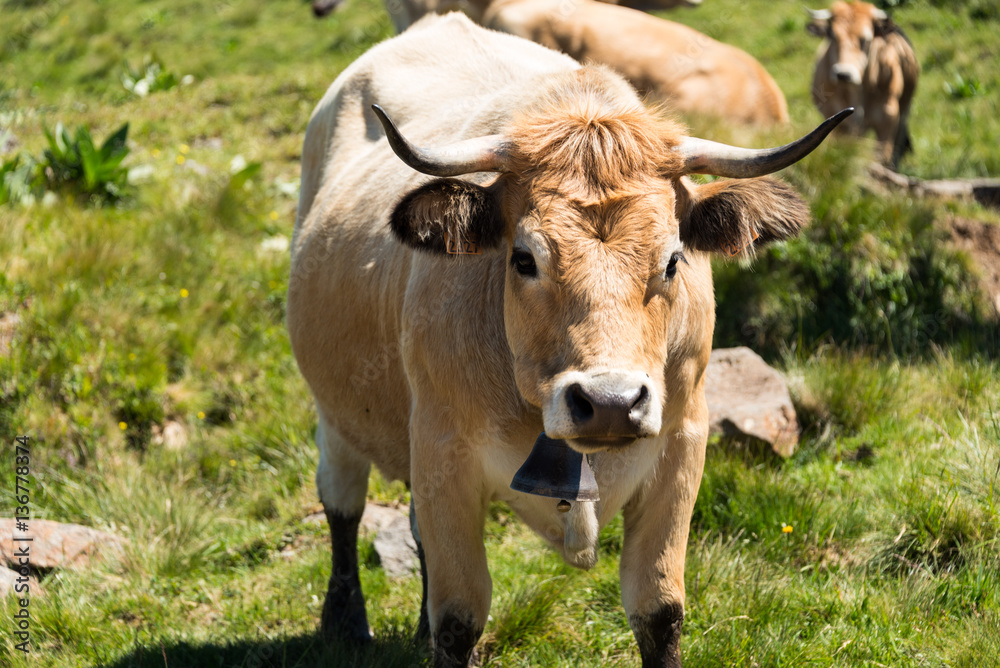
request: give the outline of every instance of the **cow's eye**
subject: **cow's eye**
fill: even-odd
[[[512,254],[511,259],[511,264],[520,275],[529,277],[533,277],[537,275],[537,268],[533,257],[530,252],[519,249],[515,249]]]
[[[682,252],[678,251],[673,253],[669,261],[664,274],[666,280],[672,279],[675,275],[677,271],[677,265],[679,261],[687,262]]]

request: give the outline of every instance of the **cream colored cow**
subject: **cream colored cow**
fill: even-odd
[[[794,235],[809,218],[808,209],[788,185],[763,176],[798,160],[817,146],[839,117],[786,148],[748,151],[686,136],[681,127],[649,110],[626,80],[602,66],[586,66],[520,38],[482,29],[460,14],[428,18],[363,55],[336,79],[312,115],[304,141],[301,198],[293,242],[287,316],[294,355],[315,399],[319,419],[317,487],[331,527],[334,564],[321,620],[324,635],[370,640],[358,573],[356,543],[371,464],[412,486],[411,521],[424,558],[426,592],[420,632],[429,632],[436,666],[465,666],[488,619],[492,589],[482,533],[489,502],[502,499],[572,565],[587,568],[596,563],[598,530],[623,510],[622,601],[646,666],[677,666],[684,599],[684,561],[690,518],[702,473],[708,424],[703,382],[715,323],[710,254],[753,253],[753,246]],[[601,498],[558,513],[555,500],[512,491],[510,481],[542,431],[591,457]],[[684,177],[692,172],[741,178],[699,185]]]

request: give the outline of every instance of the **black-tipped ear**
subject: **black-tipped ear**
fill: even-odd
[[[830,23],[829,19],[820,19],[812,18],[806,25],[806,30],[811,34],[817,37],[825,38],[830,36]]]
[[[880,37],[884,37],[898,30],[891,17],[887,17],[880,19],[877,18],[873,20],[873,31],[875,36]]]
[[[722,254],[728,256],[752,256],[756,247],[795,236],[810,221],[810,210],[791,186],[775,179],[765,177],[761,178],[717,181],[706,185],[690,187],[687,196],[678,200],[685,203],[686,210],[680,212],[680,236],[684,244],[697,250]]]
[[[395,207],[390,217],[390,226],[396,238],[406,245],[429,252],[457,254],[477,254],[481,249],[496,247],[502,241],[504,226],[497,195],[493,190],[468,182],[450,178],[442,178],[430,182],[408,193]]]

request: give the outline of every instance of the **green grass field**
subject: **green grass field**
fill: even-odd
[[[323,647],[317,631],[330,560],[326,525],[302,521],[319,507],[313,485],[315,413],[291,353],[283,322],[301,143],[310,112],[334,77],[365,49],[393,32],[380,1],[351,0],[326,21],[314,21],[304,1],[0,0],[0,148],[14,140],[0,161],[39,159],[48,145],[43,128],[87,126],[97,145],[127,122],[131,182],[104,196],[46,173],[48,195],[0,205],[0,311],[19,317],[6,351],[0,336],[0,518],[14,515],[14,437],[32,437],[33,515],[106,529],[127,540],[121,561],[47,574],[31,607],[32,653],[15,650],[13,597],[0,602],[0,666],[24,666],[414,666],[426,656],[410,642],[419,611],[420,579],[388,580],[368,538],[360,546],[369,616],[379,642],[369,652]],[[761,254],[753,267],[719,264],[717,346],[751,344],[787,375],[805,432],[798,453],[786,462],[725,443],[712,443],[695,512],[686,574],[688,596],[682,648],[687,666],[1000,666],[1000,331],[973,259],[945,244],[954,217],[998,225],[999,215],[974,205],[910,200],[868,183],[864,167],[873,142],[837,140],[782,174],[811,201],[815,222],[802,238]],[[484,666],[638,666],[638,653],[619,601],[620,519],[603,530],[598,566],[587,573],[568,568],[501,505],[494,506],[485,534],[495,588],[492,615],[480,648]],[[1000,12],[990,0],[900,0],[894,16],[912,38],[923,72],[912,112],[915,153],[903,160],[902,171],[926,178],[1000,176]],[[815,49],[800,2],[707,0],[700,8],[669,15],[758,56],[787,94],[794,127],[757,134],[704,119],[684,119],[703,137],[759,145],[786,140],[820,120],[807,95]],[[406,487],[372,476],[371,496],[382,503],[408,503]],[[144,97],[126,88],[154,62],[161,68]],[[176,423],[187,443],[169,448],[159,434]]]

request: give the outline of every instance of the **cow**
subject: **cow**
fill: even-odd
[[[703,0],[599,0],[611,4],[619,5],[642,11],[651,11],[666,10],[681,7],[686,7],[691,8],[699,6]]]
[[[386,6],[399,33],[427,13],[444,13],[448,11],[463,11],[475,13],[484,3],[480,0],[386,0]],[[695,7],[700,5],[703,0],[599,0],[611,4],[621,5],[642,11],[666,10],[681,7]],[[312,5],[313,14],[319,19],[333,12],[344,0],[313,0]]]
[[[911,43],[903,32],[885,12],[866,2],[835,2],[828,10],[810,11],[811,19],[807,26],[808,32],[825,39],[819,49],[812,84],[812,98],[822,115],[852,105],[856,110],[851,120],[843,125],[844,129],[859,136],[873,129],[878,143],[878,159],[895,170],[905,153],[913,149],[908,126],[911,102],[916,88],[919,68]]]
[[[649,107],[621,76],[602,66],[585,65],[527,40],[483,29],[458,13],[426,18],[401,35],[373,47],[339,75],[318,104],[306,129],[287,303],[287,324],[294,356],[316,402],[319,460],[315,479],[331,532],[333,568],[320,620],[323,637],[368,642],[371,638],[359,579],[356,543],[371,465],[411,486],[410,518],[425,580],[418,634],[431,644],[435,666],[466,666],[488,618],[492,587],[483,540],[484,519],[491,500],[504,501],[573,566],[588,568],[596,564],[598,530],[623,510],[622,601],[645,666],[679,666],[686,542],[703,466],[709,426],[703,384],[715,326],[710,256],[750,256],[760,245],[792,236],[809,220],[809,209],[789,185],[765,176],[800,159],[815,148],[848,110],[791,144],[777,149],[742,149],[687,136],[678,124]],[[600,499],[564,504],[510,489],[513,476],[541,433],[589,457]],[[733,177],[699,185],[686,177],[693,172]]]
[[[675,111],[699,115],[708,115],[743,124],[761,126],[788,123],[786,98],[771,76],[757,60],[738,48],[717,41],[686,26],[621,6],[590,0],[466,0],[460,3],[447,0],[392,0],[386,3],[399,31],[429,12],[461,9],[480,25],[526,38],[569,55],[580,62],[592,61],[612,67],[643,93],[669,105]]]

